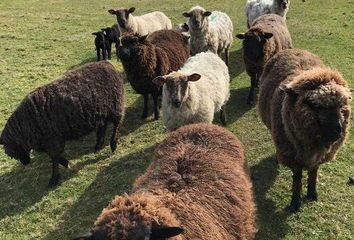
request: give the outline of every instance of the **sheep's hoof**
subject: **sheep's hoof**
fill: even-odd
[[[354,177],[349,177],[348,185],[349,184],[350,185],[354,185]]]
[[[112,142],[110,145],[112,153],[116,151],[117,147],[117,142]]]
[[[148,116],[149,115],[144,113],[141,117],[142,120],[146,119]]]
[[[60,179],[60,175],[56,176],[52,176],[52,177],[49,182],[48,185],[49,188],[53,188],[57,186],[59,183]]]
[[[99,152],[101,149],[102,151],[103,145],[104,144],[96,144],[95,148],[94,149],[95,153]]]
[[[296,213],[300,211],[301,204],[301,200],[292,200],[292,201],[289,207],[288,208],[289,212],[294,213]]]
[[[254,100],[250,99],[247,99],[247,104],[251,106],[255,105],[254,104]]]
[[[317,201],[318,199],[318,197],[316,192],[311,192],[307,193],[306,199],[309,201]]]
[[[60,158],[59,163],[66,168],[68,168],[69,163],[67,159],[63,158]]]

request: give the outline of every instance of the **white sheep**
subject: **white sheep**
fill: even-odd
[[[254,20],[262,15],[267,14],[273,13],[284,17],[284,20],[286,20],[286,14],[288,11],[290,3],[290,0],[247,0],[245,11],[247,19],[247,27],[249,28],[251,27]]]
[[[174,130],[184,125],[201,122],[212,123],[214,117],[214,113],[220,111],[220,119],[222,124],[226,125],[226,118],[225,105],[228,100],[230,95],[229,86],[229,75],[228,68],[221,58],[209,51],[201,53],[189,58],[187,62],[179,71],[171,73],[167,75],[158,77],[153,80],[154,84],[163,85],[162,109],[164,125],[170,131]]]
[[[190,12],[184,12],[182,15],[189,18],[188,24],[191,37],[190,42],[191,52],[191,56],[201,52],[211,51],[218,54],[220,56],[223,51],[225,52],[225,61],[227,66],[229,63],[229,48],[231,47],[233,40],[233,25],[231,20],[228,15],[222,12],[216,11],[210,12],[199,6],[195,6],[188,11]]]
[[[124,8],[114,10],[114,9],[107,10],[111,15],[116,15],[119,28],[121,33],[129,32],[143,36],[158,30],[164,30],[172,29],[172,25],[171,21],[164,13],[157,11],[149,13],[139,16],[133,16],[132,14],[136,9],[133,7],[128,9]]]

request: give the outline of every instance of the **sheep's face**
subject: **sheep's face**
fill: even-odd
[[[290,3],[290,1],[288,0],[277,0],[277,3],[280,8],[284,10],[288,8]]]
[[[115,202],[105,209],[95,223],[95,227],[88,233],[74,239],[79,240],[87,239],[94,240],[104,240],[108,239],[115,240],[164,240],[178,235],[182,233],[183,229],[176,227],[170,227],[157,224],[156,220],[159,216],[152,217],[149,213],[149,202],[142,200],[132,200],[128,198],[118,197],[114,200]],[[156,209],[153,205],[152,208],[155,213]],[[162,210],[156,210],[159,211],[164,211]]]
[[[264,32],[259,29],[253,29],[243,34],[237,34],[236,37],[242,40],[243,40],[243,47],[244,57],[254,62],[264,61],[263,60],[263,53],[264,47],[268,39],[270,39],[273,35],[272,33],[268,33]]]
[[[110,9],[108,12],[113,15],[116,15],[118,24],[122,28],[127,28],[127,24],[130,16],[135,10],[135,9],[133,6],[132,8],[126,9],[116,9],[118,10]]]
[[[202,76],[196,73],[189,75],[187,75],[181,74],[177,72],[174,72],[170,74],[165,76],[158,77],[153,80],[154,83],[160,86],[164,85],[163,91],[164,97],[166,97],[168,103],[174,107],[177,108],[181,107],[183,104],[188,98],[188,88],[189,82],[191,82],[198,81],[201,77]]]
[[[107,37],[107,38],[111,38],[112,36],[112,30],[109,26],[108,28],[103,28],[101,29],[103,32]]]
[[[140,37],[136,35],[131,34],[127,34],[123,36],[121,40],[121,45],[118,49],[118,56],[120,59],[128,61],[129,60],[135,57],[140,50],[141,45],[144,44],[145,41],[147,37],[147,35],[142,37]]]
[[[327,84],[316,86],[311,86],[310,89],[299,89],[288,86],[285,87],[288,96],[294,104],[293,115],[293,122],[296,126],[296,129],[303,129],[304,132],[312,135],[311,138],[317,138],[324,147],[328,147],[335,142],[343,138],[346,130],[344,122],[347,122],[350,114],[350,107],[349,103],[350,97],[350,92],[342,86],[332,83],[327,83]]]
[[[184,24],[180,24],[176,27],[176,31],[182,33],[188,32],[189,31],[189,27],[187,23],[182,23]]]
[[[196,30],[200,30],[207,26],[208,24],[208,15],[209,17],[212,13],[209,11],[205,11],[205,10],[201,8],[197,8],[185,13],[184,11],[183,16],[189,18],[189,25],[191,29]]]

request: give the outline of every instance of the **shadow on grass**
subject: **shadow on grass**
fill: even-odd
[[[241,74],[245,69],[242,53],[242,48],[239,49],[231,52],[230,53],[230,72],[230,76],[231,80]]]
[[[113,162],[99,173],[96,178],[71,208],[65,213],[55,231],[51,232],[43,238],[47,240],[58,239],[71,239],[81,233],[87,232],[92,226],[94,221],[99,215],[104,207],[106,207],[115,195],[120,195],[131,190],[133,184],[136,178],[144,172],[153,157],[153,153],[155,148],[155,145],[148,148],[122,157]]]
[[[253,180],[253,185],[255,197],[257,205],[258,217],[258,232],[255,238],[260,240],[265,239],[270,240],[283,239],[289,229],[286,220],[290,216],[290,212],[287,212],[282,209],[278,209],[273,201],[267,197],[267,193],[269,189],[273,186],[275,180],[278,174],[278,163],[277,165],[274,155],[273,157],[269,157],[262,160],[256,165],[251,168],[251,172]]]
[[[0,197],[0,202],[5,204],[0,204],[0,219],[25,211],[25,210],[41,200],[52,189],[47,187],[48,182],[51,176],[51,161],[47,153],[33,152],[31,159],[31,163],[27,166],[23,166],[19,161],[18,165],[12,171],[0,176],[0,188],[1,192]],[[94,133],[74,141],[68,141],[63,155],[69,160],[69,164],[72,165],[72,160],[79,158],[82,156],[93,152],[95,141]],[[82,168],[87,165],[92,164],[107,158],[111,155],[110,149],[109,151],[102,150],[97,156],[91,156],[85,161],[76,164],[74,169],[67,169],[60,166],[60,170],[61,177],[60,184],[65,184],[65,181],[71,178]]]

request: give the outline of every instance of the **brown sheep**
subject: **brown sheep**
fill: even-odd
[[[256,19],[249,30],[243,34],[237,34],[236,37],[243,40],[243,56],[247,73],[251,79],[251,88],[246,103],[252,105],[254,102],[254,92],[258,85],[259,80],[266,62],[276,53],[284,49],[292,48],[292,40],[285,21],[283,17],[275,14],[266,14]]]
[[[76,239],[117,239],[121,240],[134,239],[144,240],[163,239],[170,237],[175,240],[185,240],[208,239],[218,240],[253,239],[255,232],[255,207],[248,168],[242,145],[232,133],[225,129],[214,125],[202,123],[184,126],[172,133],[161,143],[156,152],[156,156],[146,173],[137,180],[130,195],[117,196],[95,222],[93,230],[85,236]],[[184,230],[184,234],[179,235],[182,231],[181,226]],[[175,234],[161,235],[168,232]]]
[[[33,149],[37,151],[44,151],[50,156],[53,164],[53,169],[52,176],[49,182],[50,187],[57,185],[60,177],[59,172],[59,164],[68,167],[68,162],[62,155],[66,141],[75,139],[88,134],[93,131],[97,131],[97,140],[95,148],[96,152],[103,147],[105,133],[108,123],[114,124],[111,140],[111,150],[115,151],[117,144],[119,127],[122,121],[124,114],[124,95],[123,82],[113,66],[107,60],[95,63],[90,63],[67,73],[62,77],[46,85],[40,87],[28,94],[10,117],[5,126],[0,138],[0,144],[4,145],[5,153],[11,157],[20,160],[23,165],[29,164],[30,160],[30,151]]]
[[[121,45],[119,48],[119,57],[122,63],[128,79],[133,89],[139,94],[143,95],[144,99],[144,107],[142,117],[144,120],[148,115],[148,102],[149,94],[152,95],[154,103],[154,112],[155,120],[159,119],[158,98],[161,94],[161,87],[153,83],[152,80],[158,76],[165,75],[182,67],[187,60],[189,56],[188,37],[182,34],[172,30],[159,30],[147,36],[142,37],[137,35],[129,34],[124,35],[121,40]]]
[[[259,107],[260,114],[264,123],[271,131],[275,143],[278,161],[291,169],[293,173],[292,197],[290,210],[294,212],[298,211],[301,205],[302,171],[307,170],[309,175],[308,180],[307,198],[313,201],[317,200],[316,182],[319,165],[332,160],[348,134],[350,114],[350,102],[351,94],[346,82],[338,72],[325,67],[318,56],[301,49],[289,49],[278,53],[266,64],[262,77],[260,86]]]

